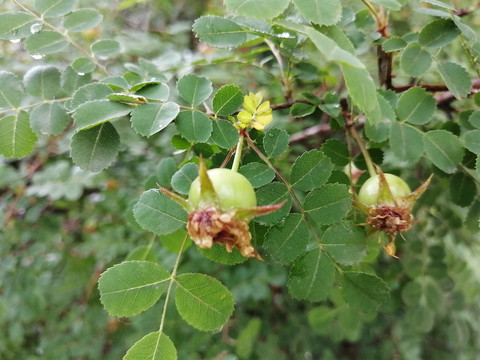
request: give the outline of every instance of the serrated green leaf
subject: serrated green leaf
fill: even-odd
[[[292,186],[303,191],[310,191],[320,187],[325,184],[330,176],[333,169],[333,166],[329,158],[319,150],[312,150],[303,154],[297,158],[291,169],[290,178]]]
[[[165,103],[150,103],[138,106],[133,110],[131,118],[132,127],[141,135],[148,137],[162,130],[174,120],[179,112],[179,107],[176,103],[170,102]]]
[[[264,149],[266,153],[269,158],[274,158],[278,157],[284,153],[288,149],[288,145],[290,140],[290,138],[288,134],[285,130],[276,128],[272,128],[267,131],[263,139],[263,143]]]
[[[76,0],[35,0],[35,9],[42,14],[42,16],[46,18],[63,16],[71,12],[75,5]]]
[[[406,74],[414,77],[423,75],[430,68],[432,61],[432,57],[430,53],[421,47],[418,43],[412,42],[405,49],[402,54],[400,61],[400,65],[402,69]]]
[[[181,136],[180,134],[177,134],[172,137],[171,142],[172,146],[176,149],[180,150],[184,150],[188,149],[192,147],[192,144]]]
[[[156,174],[158,181],[160,185],[168,189],[171,185],[171,178],[173,175],[177,170],[177,166],[175,160],[171,157],[166,157],[168,158],[163,158],[158,165],[158,168]]]
[[[145,336],[137,342],[131,347],[123,358],[123,360],[177,360],[177,351],[173,343],[168,336],[161,332],[153,332]]]
[[[349,223],[336,223],[328,228],[323,235],[322,240],[322,245],[325,251],[326,250],[335,261],[344,265],[353,265],[362,261],[366,254],[366,248],[365,243],[366,235],[363,229],[356,225]]]
[[[242,44],[247,40],[247,36],[241,26],[230,20],[216,16],[203,16],[196,20],[193,25],[193,30],[201,41],[209,45],[222,48],[231,48],[236,47]]]
[[[403,93],[400,97],[397,105],[396,112],[400,120],[408,122],[412,124],[419,125],[425,124],[429,121],[436,109],[436,102],[433,96],[424,89],[420,87],[413,87]]]
[[[259,189],[258,189],[256,193],[258,206],[278,204],[285,200],[286,200],[286,204],[281,208],[269,214],[261,216],[255,218],[255,222],[256,221],[262,224],[274,224],[280,222],[284,218],[285,218],[290,211],[292,202],[292,200],[289,194],[288,189],[283,183],[277,182],[273,182]]]
[[[480,129],[480,111],[476,110],[478,111],[473,111],[470,115],[468,119],[469,123],[473,126],[478,129]]]
[[[316,223],[326,225],[341,221],[346,214],[350,211],[352,202],[351,195],[350,195],[346,186],[341,184],[326,184],[320,188],[312,191],[305,197],[304,204],[304,208],[309,217]]]
[[[128,104],[138,104],[138,105],[147,103],[149,101],[142,96],[133,94],[117,93],[112,93],[114,94],[109,94],[107,95],[107,99],[114,102],[122,102]]]
[[[5,12],[0,15],[0,39],[14,39],[18,38],[18,34],[15,34],[16,30],[17,30],[23,26],[30,23],[33,19],[32,15],[24,12]]]
[[[145,192],[141,195],[133,210],[135,219],[140,226],[144,229],[160,235],[166,235],[176,231],[187,224],[187,214],[183,208],[158,190],[151,189]]]
[[[30,121],[32,129],[38,134],[53,135],[57,135],[63,132],[69,122],[69,117],[66,112],[64,108],[60,103],[55,102],[53,103],[45,103],[40,105],[33,109],[30,115]]]
[[[389,9],[394,10],[396,11],[401,9],[402,5],[399,1],[395,0],[371,0],[372,2],[385,7]]]
[[[309,238],[309,230],[302,215],[296,213],[292,213],[287,216],[283,222],[271,227],[267,232],[265,236],[264,248],[274,261],[285,265],[291,262],[304,252]]]
[[[401,161],[410,164],[416,163],[424,153],[424,149],[422,135],[418,130],[410,126],[398,122],[394,122],[391,127],[389,140],[392,151],[396,158]]]
[[[189,74],[184,76],[178,80],[177,84],[177,88],[180,95],[183,99],[193,107],[199,105],[205,101],[211,94],[213,90],[211,81],[204,77],[201,77],[193,74]]]
[[[73,98],[70,105],[74,109],[78,108],[82,104],[93,101],[98,100],[106,101],[108,95],[113,93],[113,91],[108,85],[99,83],[91,83],[81,87],[74,93]]]
[[[390,293],[387,284],[381,279],[375,275],[366,273],[359,272],[345,271],[342,275],[340,282],[342,289],[342,295],[345,301],[354,309],[365,312],[375,311],[380,305],[388,300]]]
[[[387,53],[400,50],[403,49],[407,46],[407,42],[403,39],[398,37],[390,37],[390,38],[386,40],[382,43],[382,47],[383,51]]]
[[[229,149],[236,145],[238,141],[239,137],[238,131],[233,125],[230,121],[222,120],[217,120],[212,122],[212,126],[213,126],[211,138],[215,144],[216,144],[220,147],[225,149]]]
[[[419,34],[419,44],[426,47],[432,48],[436,48],[444,46],[455,40],[460,33],[460,31],[453,21],[450,19],[445,19],[441,18],[434,21],[428,24],[423,27]]]
[[[265,185],[269,183],[273,180],[275,176],[275,172],[268,165],[261,163],[253,162],[243,166],[239,168],[239,173],[245,176],[249,181],[254,188],[257,188]]]
[[[287,7],[289,3],[289,0],[265,0],[261,1],[251,0],[223,0],[228,10],[242,16],[251,17],[259,19],[271,19],[281,14]]]
[[[458,165],[462,160],[464,155],[464,149],[459,138],[447,131],[443,130],[433,130],[424,134],[423,141],[426,154],[432,163],[446,173],[453,173],[456,169]]]
[[[136,90],[136,95],[139,95],[144,97],[149,100],[163,101],[163,102],[167,101],[169,97],[170,91],[169,87],[165,84],[153,84],[142,87],[141,89]]]
[[[309,251],[296,260],[290,270],[288,281],[288,289],[291,296],[297,299],[312,301],[320,301],[326,298],[332,289],[335,278],[335,267],[333,262],[323,253],[319,247]]]
[[[66,30],[70,32],[80,32],[85,31],[94,27],[100,24],[103,18],[103,17],[97,10],[93,9],[80,9],[69,13],[71,14],[66,15],[63,21],[63,25]]]
[[[166,289],[170,275],[168,271],[158,264],[147,261],[127,261],[116,265],[106,270],[101,276],[98,283],[98,287],[100,292],[100,300],[110,315],[122,317],[137,315],[151,307],[157,302]]]
[[[234,306],[234,302],[233,297],[229,290],[217,280],[206,275],[200,274],[184,274],[179,276],[175,279],[177,284],[175,295],[175,302],[178,312],[187,323],[196,328],[203,331],[214,331],[219,329],[226,323],[233,312]]]
[[[116,158],[120,145],[120,136],[114,127],[110,123],[106,122],[97,126],[80,131],[73,136],[71,144],[71,156],[74,163],[82,169],[93,172],[98,172],[110,166]]]
[[[78,74],[71,66],[68,66],[62,75],[61,80],[62,89],[68,94],[72,94],[81,87],[91,83],[92,77],[91,73],[86,74],[82,75]],[[71,108],[66,106],[69,110],[73,110]],[[71,102],[73,101],[68,101]]]
[[[331,25],[335,24],[340,21],[342,13],[342,5],[339,0],[293,0],[293,2],[298,11],[307,19],[312,22],[316,24],[323,25]]]
[[[44,99],[54,99],[58,93],[60,89],[61,75],[58,69],[53,66],[48,65],[44,66],[36,66],[32,68],[25,74],[23,79],[25,90],[30,94],[34,96],[42,97]]]
[[[214,97],[213,102],[213,109],[214,113],[218,116],[226,116],[230,115],[236,111],[243,105],[244,95],[241,89],[235,85],[225,85],[218,90]]]
[[[342,66],[342,70],[345,80],[347,88],[354,104],[367,114],[368,121],[372,124],[374,124],[376,119],[372,116],[368,116],[374,111],[378,111],[378,115],[380,115],[380,111],[377,96],[376,87],[374,82],[367,70],[359,68],[355,68],[348,66]]]
[[[456,9],[452,6],[441,1],[437,0],[421,0],[421,2],[426,3],[427,3],[438,6],[442,8],[454,11],[456,11]]]
[[[293,117],[298,118],[302,118],[312,114],[316,110],[316,106],[310,104],[300,103],[296,103],[291,106],[290,111],[290,115]]]
[[[196,248],[203,256],[212,261],[222,264],[228,265],[232,265],[239,264],[244,262],[248,259],[242,255],[236,248],[232,249],[232,252],[228,252],[224,246],[219,244],[214,243],[212,247],[209,249]]]
[[[11,115],[0,119],[0,154],[8,158],[21,158],[26,156],[31,153],[37,140],[37,136],[30,127],[29,114],[22,111],[15,115]]]
[[[465,97],[470,93],[472,86],[472,81],[468,73],[465,68],[458,64],[449,62],[441,63],[437,64],[437,69],[439,72],[446,85],[452,94],[458,99]]]
[[[198,170],[198,165],[194,163],[187,163],[171,177],[171,184],[174,190],[179,193],[185,195],[189,193],[190,187],[192,182],[197,178],[199,173]]]
[[[19,79],[13,74],[9,72],[4,71],[0,71],[0,108],[9,108],[14,109],[20,106],[22,101],[25,96],[23,85],[20,79]]]
[[[84,103],[76,109],[73,115],[77,129],[80,130],[88,129],[111,120],[116,119],[129,114],[132,110],[132,106],[117,102],[111,102],[107,100],[100,101],[92,101]]]
[[[30,54],[35,56],[40,54],[41,56],[51,54],[62,51],[68,47],[69,43],[61,34],[55,31],[43,30],[29,37],[25,41],[25,47]]]
[[[78,75],[84,76],[84,75],[92,72],[96,69],[96,65],[93,63],[91,59],[87,58],[76,58],[72,64],[72,69],[77,72]]]
[[[98,57],[106,57],[114,55],[120,52],[121,50],[121,46],[119,42],[115,40],[110,39],[106,39],[104,40],[100,40],[96,42],[91,45],[91,50],[94,55]]]
[[[155,263],[159,262],[152,247],[148,246],[142,246],[136,248],[129,252],[129,253],[125,259],[125,261],[147,261]]]
[[[180,112],[177,117],[175,121],[178,130],[186,140],[196,142],[205,142],[209,139],[213,129],[212,121],[204,113],[197,111],[190,111],[186,110]]]
[[[260,319],[255,317],[249,320],[247,324],[241,331],[238,336],[236,340],[235,347],[235,352],[239,357],[241,359],[251,359],[252,354],[254,350],[255,344],[260,333],[262,322]]]
[[[322,144],[321,150],[324,154],[328,156],[333,164],[337,166],[346,166],[350,161],[350,156],[347,145],[341,141],[337,139],[331,139],[326,140],[326,142]]]
[[[378,100],[379,108],[381,116],[376,122],[367,121],[364,127],[364,131],[369,140],[380,143],[386,140],[390,131],[391,124],[396,119],[395,113],[389,102],[380,94],[378,92],[376,95]],[[379,116],[377,115],[375,111],[374,116]]]
[[[477,155],[480,154],[480,130],[472,130],[463,134],[463,140],[466,148]]]
[[[477,189],[475,182],[472,177],[467,174],[463,173],[455,173],[451,178],[449,182],[450,191],[450,195],[453,202],[457,205],[464,207],[469,206],[473,201],[478,194]]]

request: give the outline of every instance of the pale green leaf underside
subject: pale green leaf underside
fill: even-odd
[[[332,25],[337,23],[341,19],[342,11],[342,6],[339,0],[293,0],[294,5],[300,13],[310,21],[316,24],[323,25]]]
[[[46,55],[55,53],[63,50],[68,47],[69,43],[62,35],[57,32],[48,30],[43,30],[29,37],[25,41],[25,47],[31,55]]]
[[[146,335],[132,346],[123,358],[123,360],[177,360],[177,351],[173,343],[168,336],[163,333],[157,331]]]
[[[6,157],[13,158],[21,158],[27,156],[33,149],[37,140],[37,136],[30,127],[29,115],[25,112],[20,112],[16,115],[11,115],[0,119],[0,154]]]
[[[251,17],[261,19],[270,19],[275,17],[281,14],[287,7],[290,1],[291,0],[264,0],[260,1],[256,0],[223,0],[228,10],[242,16]]]
[[[127,115],[132,111],[132,107],[126,104],[115,102],[111,102],[107,100],[102,100],[100,101],[95,101],[87,102],[79,106],[73,115],[78,130],[87,129],[120,117]]]

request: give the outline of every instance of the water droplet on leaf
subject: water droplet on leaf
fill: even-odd
[[[39,60],[43,58],[43,55],[39,54],[32,54],[31,57],[36,60]]]
[[[33,34],[35,34],[41,31],[43,27],[43,24],[41,23],[36,23],[32,25],[31,25],[30,29],[30,33]]]

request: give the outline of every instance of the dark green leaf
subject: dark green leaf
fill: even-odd
[[[451,93],[458,99],[465,97],[470,93],[472,86],[472,81],[468,73],[465,68],[458,64],[449,62],[440,63],[436,66],[441,76]]]
[[[380,305],[388,300],[390,293],[387,284],[381,279],[375,275],[366,273],[349,271],[344,273],[340,280],[342,288],[342,294],[345,301],[354,309],[365,312],[375,311]]]
[[[312,150],[305,153],[298,157],[292,167],[290,177],[292,186],[303,191],[309,191],[320,187],[325,184],[330,176],[333,169],[333,166],[329,158],[319,150]]]
[[[171,179],[171,184],[174,190],[179,193],[185,195],[189,193],[190,188],[191,184],[198,176],[198,165],[194,163],[187,163],[179,170],[175,173]]]
[[[294,213],[290,213],[283,222],[272,227],[266,232],[264,245],[265,249],[274,261],[283,264],[288,264],[294,260],[304,252],[309,238],[309,230],[307,225],[304,220],[302,215]]]
[[[468,120],[470,123],[470,124],[474,126],[475,128],[480,129],[480,111],[476,110],[478,111],[473,111],[469,117]]]
[[[329,294],[333,286],[335,278],[335,267],[333,262],[323,253],[321,249],[317,247],[303,255],[295,261],[290,271],[288,281],[288,286],[289,292],[294,298],[303,300],[314,301],[320,301],[325,299]]]
[[[403,39],[398,37],[391,37],[383,42],[382,44],[382,48],[385,53],[401,50],[407,46],[407,42]]]
[[[437,19],[423,27],[419,34],[419,41],[420,45],[425,46],[431,48],[436,48],[444,46],[448,44],[454,40],[460,33],[460,31],[453,21],[450,19],[445,19]]]
[[[414,77],[424,75],[430,67],[432,62],[432,58],[430,53],[424,49],[417,43],[410,43],[405,49],[402,54],[400,61],[400,65],[402,69],[406,74]]]
[[[256,194],[258,203],[258,205],[269,205],[278,204],[285,200],[287,200],[283,207],[269,214],[258,217],[256,219],[259,223],[264,224],[274,224],[280,222],[290,212],[292,201],[287,188],[283,183],[277,182],[273,182],[257,190]]]
[[[347,145],[343,142],[337,139],[332,139],[327,140],[322,146],[321,150],[324,154],[328,156],[334,165],[339,166],[346,166],[350,161],[350,156]]]
[[[211,249],[207,249],[197,248],[200,253],[204,256],[212,261],[222,264],[228,265],[232,265],[239,264],[244,262],[248,259],[242,255],[236,248],[232,249],[232,252],[228,252],[224,246],[219,244],[214,243]]]
[[[226,116],[230,115],[239,109],[242,105],[244,99],[244,95],[241,89],[235,85],[225,85],[218,90],[214,97],[213,102],[213,110],[217,116]]]
[[[417,162],[423,154],[424,150],[422,135],[422,133],[413,127],[398,122],[394,122],[391,127],[389,140],[392,151],[398,160],[409,164],[413,164]]]
[[[352,202],[348,189],[345,185],[339,184],[327,184],[322,187],[313,191],[306,196],[304,202],[304,208],[309,217],[318,224],[323,224],[328,225],[342,220],[345,215],[350,211]]]
[[[98,100],[107,100],[107,96],[113,93],[112,89],[108,85],[99,83],[91,83],[81,87],[75,92],[72,100],[70,105],[74,109],[87,102]]]
[[[467,174],[463,173],[457,173],[452,176],[449,183],[450,189],[450,194],[453,202],[457,205],[464,207],[469,206],[473,201],[478,194],[477,189],[475,182],[472,177]]]
[[[263,139],[263,143],[264,149],[266,153],[269,158],[275,158],[283,154],[287,150],[290,139],[288,134],[285,130],[276,128],[272,128],[267,131]]]
[[[201,77],[193,74],[189,74],[184,76],[178,80],[177,84],[177,88],[179,93],[182,98],[186,101],[193,107],[199,105],[205,101],[211,94],[213,90],[211,81],[204,77]]]
[[[253,162],[243,166],[239,168],[239,172],[246,177],[254,188],[257,188],[265,185],[269,183],[273,180],[275,176],[275,172],[268,165],[261,163]]]
[[[179,112],[179,107],[176,103],[170,102],[165,103],[149,103],[136,107],[132,113],[131,120],[132,126],[136,132],[143,136],[147,136],[148,137],[162,130],[174,120]]]
[[[233,125],[230,121],[222,120],[217,120],[212,122],[213,128],[211,137],[215,144],[222,148],[229,149],[236,145],[238,141],[239,137],[238,131]]]
[[[406,121],[412,124],[419,125],[427,124],[436,109],[436,102],[432,95],[424,89],[420,87],[412,87],[401,95],[398,101],[396,111],[398,116],[401,121]]]
[[[141,195],[139,200],[134,207],[134,215],[137,222],[143,229],[150,231],[159,235],[167,235],[177,230],[186,225],[187,219],[187,214],[183,208],[175,202],[159,191],[151,189],[145,192]]]
[[[212,122],[204,113],[197,111],[190,111],[186,110],[179,113],[175,122],[178,130],[185,139],[189,141],[200,142],[205,142],[209,139],[213,129]]]
[[[337,23],[341,19],[342,11],[342,6],[339,0],[293,0],[294,5],[301,14],[310,21],[316,24],[325,25],[332,25]]]
[[[229,290],[217,280],[208,276],[201,274],[184,274],[176,277],[177,286],[175,296],[175,303],[178,311],[184,320],[192,326],[200,330],[207,331],[214,331],[219,329],[226,323],[233,312],[234,308],[234,302],[233,297]]]
[[[146,310],[155,304],[167,288],[167,284],[170,277],[169,272],[159,265],[148,261],[128,261],[116,265],[110,268],[101,275],[98,286],[101,295],[100,299],[105,308],[111,315],[124,317],[125,316],[132,316]]]
[[[299,118],[305,117],[312,114],[316,109],[314,105],[302,103],[294,103],[290,109],[290,114],[292,117]]]
[[[377,110],[380,116],[380,111],[377,98],[376,85],[367,70],[359,68],[355,68],[348,66],[342,66],[342,69],[346,84],[350,96],[355,105],[356,105],[363,111],[367,113],[368,121],[373,125],[378,119],[374,117],[368,115]]]
[[[165,84],[150,84],[152,85],[145,86],[135,92],[136,94],[137,95],[142,96],[149,100],[153,100],[162,101],[164,102],[167,101],[170,93],[170,91],[169,87]]]
[[[458,137],[447,131],[443,130],[433,130],[424,134],[424,145],[427,156],[433,164],[446,173],[453,173],[463,158],[464,154],[464,149]]]
[[[22,111],[15,115],[11,115],[0,119],[0,154],[8,158],[21,158],[27,156],[33,149],[37,140],[37,136],[30,127],[29,114]]]
[[[110,123],[106,122],[97,126],[84,130],[78,132],[73,136],[71,144],[71,156],[74,163],[81,168],[93,172],[98,172],[110,166],[116,158],[120,145],[120,137],[116,130]]]
[[[463,140],[466,148],[472,152],[476,154],[480,154],[480,130],[472,130],[463,134]]]
[[[166,188],[170,187],[171,186],[170,182],[173,175],[177,170],[177,166],[174,159],[171,157],[166,157],[168,158],[163,158],[160,162],[158,166],[157,174],[157,178],[160,185]]]
[[[73,115],[78,130],[84,130],[123,116],[127,115],[132,111],[132,107],[123,103],[106,101],[91,101],[83,104],[78,107]]]
[[[19,79],[13,74],[9,72],[4,71],[0,71],[0,108],[9,108],[14,109],[20,106],[22,101],[25,96],[23,85],[20,79]]]
[[[63,107],[60,103],[55,102],[53,103],[45,103],[38,106],[31,112],[30,117],[31,126],[34,131],[38,134],[53,135],[57,135],[61,133],[65,129],[69,122],[69,117]]]
[[[161,332],[153,332],[145,336],[134,344],[128,351],[123,358],[123,360],[177,360],[177,352],[175,346],[168,336]]]
[[[251,0],[225,0],[224,2],[228,10],[230,11],[246,17],[251,17],[261,19],[271,19],[277,16],[283,12],[287,7],[289,3],[289,0],[265,0],[261,1]]]
[[[345,265],[352,265],[361,262],[366,255],[366,250],[365,243],[366,235],[362,228],[356,225],[349,223],[337,223],[328,228],[323,235],[322,240],[322,246],[330,255],[335,261]]]
[[[199,39],[209,45],[224,48],[231,48],[236,47],[242,44],[247,40],[247,36],[243,29],[233,21],[217,16],[202,16],[194,22],[193,29]]]
[[[59,70],[53,66],[48,65],[44,66],[36,66],[30,69],[25,75],[23,80],[26,91],[31,95],[41,97],[45,99],[54,99],[57,94],[61,88],[60,85],[61,76]]]

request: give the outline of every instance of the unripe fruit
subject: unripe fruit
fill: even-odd
[[[375,205],[394,205],[387,203],[383,203],[379,199],[380,181],[379,174],[368,179],[362,186],[359,192],[358,199],[360,202],[368,206]],[[408,195],[412,192],[409,187],[404,180],[395,175],[386,173],[384,175],[394,199],[400,198]]]
[[[214,188],[218,198],[220,208],[225,211],[242,208],[251,208],[256,206],[256,196],[253,188],[248,179],[241,174],[230,169],[222,168],[217,168],[206,171]],[[196,178],[191,185],[189,193],[189,201],[195,209],[201,206],[200,185],[200,179]]]

